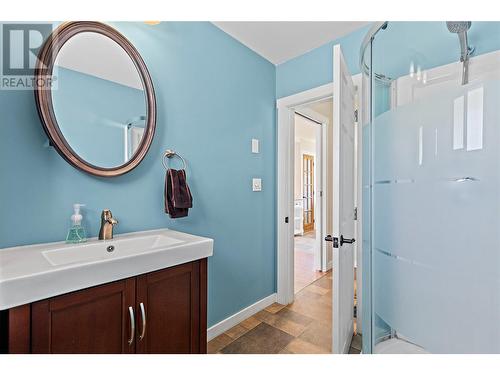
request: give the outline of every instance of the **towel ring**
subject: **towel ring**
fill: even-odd
[[[186,169],[186,163],[185,159],[174,151],[169,149],[165,151],[165,152],[162,159],[163,167],[164,165],[165,169],[168,169],[168,164],[166,160],[166,158],[170,159],[176,156],[181,159],[181,160],[183,163],[183,169]]]

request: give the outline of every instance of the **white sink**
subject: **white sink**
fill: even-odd
[[[100,241],[94,238],[83,244],[67,244],[63,242],[14,247],[0,250],[0,310],[6,309],[58,295],[142,274],[208,257],[213,254],[213,239],[165,229],[138,232],[115,236],[114,240]]]
[[[121,238],[105,241],[91,241],[93,242],[77,245],[61,245],[61,247],[51,250],[42,251],[43,256],[54,266],[73,263],[94,261],[105,260],[142,253],[183,243],[184,241],[168,236],[168,233],[146,235],[141,237]]]

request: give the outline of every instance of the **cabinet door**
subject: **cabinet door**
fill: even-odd
[[[135,278],[123,280],[48,299],[32,304],[32,353],[135,353],[135,342],[129,343],[129,338],[134,336],[132,329],[132,322],[129,307],[135,308]]]
[[[140,276],[137,279],[137,304],[136,308],[138,317],[137,338],[136,347],[138,353],[163,353],[167,354],[190,353],[198,353],[206,351],[206,345],[200,345],[200,330],[202,326],[206,327],[200,317],[202,313],[200,301],[200,265],[201,261],[188,263]],[[141,308],[144,308],[145,317],[143,322]]]

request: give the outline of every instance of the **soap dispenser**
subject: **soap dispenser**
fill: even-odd
[[[66,239],[66,243],[81,243],[87,241],[87,237],[85,229],[82,225],[82,221],[83,217],[80,213],[80,209],[84,204],[75,203],[73,206],[74,212],[71,218],[72,224],[68,231]]]

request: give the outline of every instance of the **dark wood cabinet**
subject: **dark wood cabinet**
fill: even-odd
[[[127,340],[134,333],[131,329],[131,317],[129,313],[129,307],[135,307],[135,278],[124,280],[103,285],[33,303],[31,307],[31,352],[37,354],[58,353],[62,354],[73,353],[101,353],[105,354],[120,353],[134,353],[133,341],[129,344]]]
[[[200,349],[199,335],[200,325],[199,313],[200,305],[199,270],[199,263],[188,263],[173,268],[167,269],[141,276],[137,278],[137,311],[142,313],[145,308],[145,319],[147,323],[144,336],[137,341],[137,353],[174,353],[178,354],[193,353],[198,353]],[[142,332],[143,327],[141,318],[140,332]]]
[[[203,259],[181,265],[55,297],[14,308],[3,313],[5,329],[0,334],[4,340],[7,353],[105,353],[112,354],[153,353],[166,354],[189,353],[206,353],[206,274],[207,260]]]

